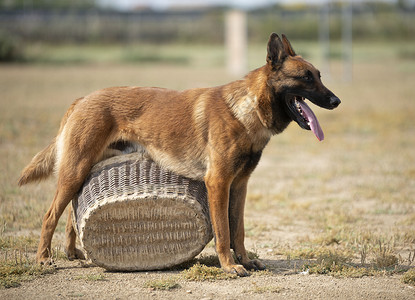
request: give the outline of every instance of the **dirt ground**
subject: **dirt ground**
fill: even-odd
[[[302,267],[307,260],[295,256],[297,249],[315,249],[325,246],[337,250],[352,251],[352,261],[359,264],[365,242],[374,252],[367,257],[367,264],[373,263],[375,250],[379,241],[399,258],[398,266],[410,265],[406,258],[415,247],[415,206],[413,196],[415,192],[415,140],[413,90],[415,79],[415,62],[397,61],[382,65],[374,63],[356,65],[353,83],[340,82],[341,67],[339,63],[333,65],[333,78],[325,83],[344,101],[337,111],[326,111],[312,106],[325,132],[326,140],[320,144],[311,133],[300,129],[296,124],[291,124],[287,131],[271,140],[249,185],[246,212],[246,247],[257,253],[267,266],[268,272],[254,272],[250,277],[225,280],[203,281],[189,281],[180,276],[182,270],[114,273],[101,268],[61,259],[57,260],[57,272],[24,282],[17,288],[0,289],[1,299],[230,299],[415,299],[415,287],[402,282],[402,274],[398,272],[381,272],[374,276],[349,277],[310,274]],[[1,194],[1,223],[5,225],[3,236],[33,236],[38,238],[41,219],[49,204],[55,187],[54,180],[18,189],[15,185],[20,169],[55,135],[60,118],[73,99],[99,88],[117,85],[158,85],[180,89],[197,86],[210,86],[230,81],[222,69],[205,69],[165,66],[152,66],[138,67],[122,65],[100,66],[10,66],[0,68],[1,110],[0,153],[2,157]],[[174,279],[179,286],[169,291],[145,287],[148,281]],[[59,223],[53,245],[62,245],[64,221]],[[215,253],[210,242],[201,254],[206,255]],[[29,246],[30,255],[35,254],[35,247]]]
[[[258,276],[211,282],[191,282],[183,280],[178,282],[181,287],[168,291],[152,290],[143,286],[146,281],[164,278],[176,273],[167,271],[122,273],[106,273],[100,268],[81,268],[78,263],[67,262],[61,263],[56,274],[50,275],[25,283],[21,287],[0,291],[1,299],[70,299],[74,298],[87,299],[240,299],[378,299],[415,299],[415,289],[411,286],[400,283],[399,276],[352,278],[336,278],[329,276],[296,274],[285,270],[292,269],[286,262],[270,257],[265,257],[264,262],[270,267],[276,270],[272,275]],[[101,281],[90,281],[83,278],[86,276],[104,272],[105,280]]]

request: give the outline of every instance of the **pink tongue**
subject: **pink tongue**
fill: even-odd
[[[299,103],[304,114],[308,120],[310,124],[310,127],[313,132],[318,139],[320,141],[324,140],[324,134],[320,125],[315,115],[308,105],[303,101],[299,101]]]

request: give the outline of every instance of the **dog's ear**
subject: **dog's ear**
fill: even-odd
[[[282,40],[284,47],[284,49],[288,55],[292,56],[296,56],[296,54],[294,50],[291,45],[291,44],[285,34],[282,34]]]
[[[280,38],[276,33],[272,33],[269,39],[267,49],[267,57],[266,59],[268,64],[273,68],[279,68],[282,64],[284,60],[288,55],[284,48],[284,44],[282,42]]]

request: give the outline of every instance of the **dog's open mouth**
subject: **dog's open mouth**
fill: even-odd
[[[305,102],[305,98],[300,96],[293,96],[289,98],[287,105],[288,104],[289,111],[293,118],[293,120],[297,122],[301,127],[305,129],[310,130],[314,133],[318,140],[321,141],[324,139],[324,134],[316,116],[311,109]]]

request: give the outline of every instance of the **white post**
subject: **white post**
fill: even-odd
[[[226,59],[227,69],[229,73],[233,75],[238,76],[244,75],[247,71],[247,23],[246,12],[240,10],[234,9],[226,12],[225,27],[225,37],[226,55]]]
[[[352,81],[353,72],[352,59],[352,4],[349,0],[342,3],[342,10],[343,20],[342,29],[343,51],[343,80],[348,82]]]
[[[320,40],[320,44],[322,48],[322,72],[326,78],[330,78],[330,21],[330,0],[327,0],[321,4],[320,20],[319,31]]]

